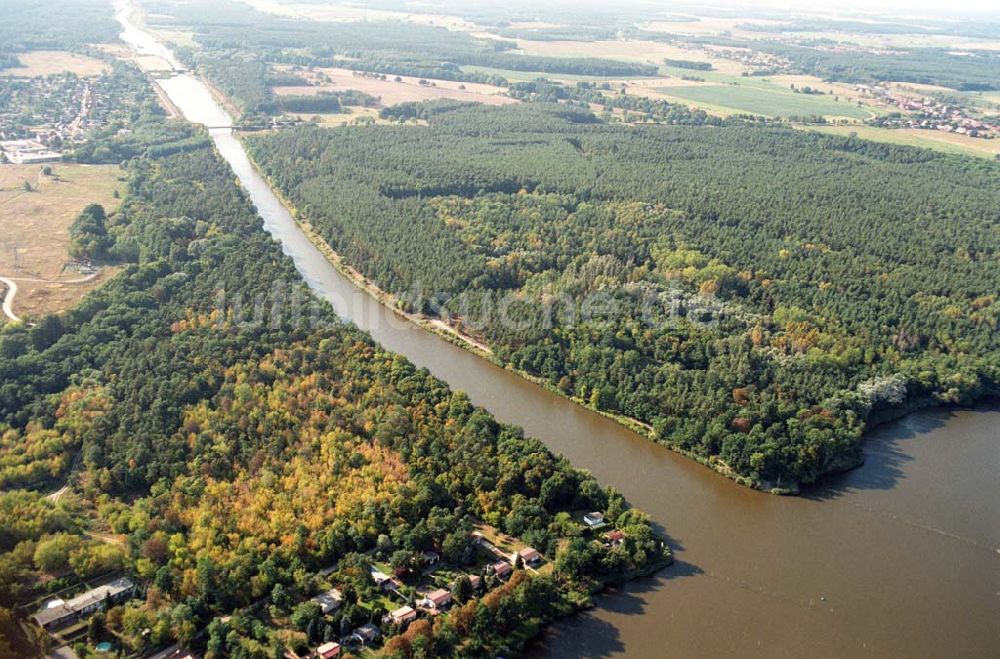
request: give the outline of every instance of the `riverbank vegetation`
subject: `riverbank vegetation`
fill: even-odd
[[[484,339],[501,361],[599,409],[651,424],[655,438],[759,487],[787,489],[858,462],[862,433],[873,414],[916,398],[965,403],[996,388],[1000,364],[996,328],[999,314],[996,217],[1000,169],[995,163],[937,155],[927,151],[756,125],[622,127],[603,124],[586,109],[540,103],[496,108],[437,105],[424,126],[297,130],[247,138],[253,157],[336,252],[411,309],[439,315]]]

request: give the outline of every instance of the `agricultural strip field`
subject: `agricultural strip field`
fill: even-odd
[[[511,82],[525,82],[543,78],[556,81],[571,82],[586,81],[590,82],[615,81],[623,80],[621,76],[601,76],[577,74],[547,73],[543,72],[521,71],[482,66],[466,65],[461,67],[462,71],[489,74],[495,74],[503,77]],[[630,79],[654,82],[663,80],[662,78],[637,76]]]
[[[828,97],[794,93],[790,89],[786,92],[775,86],[773,90],[741,85],[690,85],[659,88],[660,92],[669,99],[695,105],[724,114],[747,113],[775,117],[818,115],[856,119],[865,119],[875,114],[846,101],[837,102]]]
[[[850,99],[837,95],[796,93],[790,86],[763,78],[733,76],[714,72],[698,72],[666,66],[665,71],[675,78],[690,76],[702,79],[691,84],[677,84],[657,88],[656,92],[671,100],[698,105],[708,111],[721,114],[746,113],[758,114],[772,117],[796,115],[820,115],[862,120],[882,113],[880,109],[870,106],[860,107]],[[817,88],[825,91],[824,86],[817,84]]]

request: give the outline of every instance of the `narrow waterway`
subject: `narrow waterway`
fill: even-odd
[[[504,421],[514,423],[626,495],[632,503],[648,512],[670,541],[679,559],[675,567],[601,598],[596,609],[551,627],[531,651],[534,656],[638,656],[984,657],[1000,655],[1000,408],[991,403],[972,411],[937,410],[918,413],[871,434],[866,443],[867,464],[801,497],[778,497],[749,490],[406,322],[355,288],[312,245],[251,164],[239,141],[226,129],[212,129],[211,138],[257,206],[268,231],[280,242],[312,289],[387,348],[428,369]],[[182,73],[160,84],[189,120],[211,126],[231,126],[231,121],[198,79]],[[125,28],[122,37],[140,53],[164,47],[130,22],[130,11],[123,8],[117,16]]]

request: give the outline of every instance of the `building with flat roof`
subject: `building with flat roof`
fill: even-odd
[[[9,162],[16,164],[28,164],[50,162],[61,160],[63,154],[50,149],[37,140],[26,139],[0,142],[0,148]]]
[[[310,601],[316,602],[321,607],[321,613],[325,615],[334,611],[340,607],[342,602],[342,593],[337,589],[331,589],[315,597]]]
[[[339,643],[333,642],[327,642],[316,648],[315,653],[316,659],[332,659],[340,655],[341,647]]]
[[[117,603],[133,597],[135,590],[135,586],[128,578],[122,577],[113,581],[95,588],[66,601],[59,599],[49,602],[32,617],[36,623],[47,631],[61,628],[89,614],[100,610],[105,603]]]

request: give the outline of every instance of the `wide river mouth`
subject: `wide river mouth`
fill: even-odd
[[[1000,651],[1000,404],[994,401],[970,410],[921,411],[870,433],[865,446],[867,461],[864,467],[836,477],[798,497],[779,497],[752,491],[408,323],[353,286],[312,245],[257,172],[229,127],[232,121],[197,77],[179,72],[157,82],[189,121],[206,125],[218,149],[253,200],[269,232],[279,241],[311,288],[381,344],[429,370],[505,422],[514,423],[605,483],[621,490],[632,504],[648,512],[675,549],[679,563],[653,578],[641,580],[599,598],[595,609],[551,626],[529,652],[532,656],[580,657],[746,656],[885,657],[997,656]],[[138,55],[157,57],[180,69],[171,52],[133,22],[131,9],[118,5],[123,38]]]

